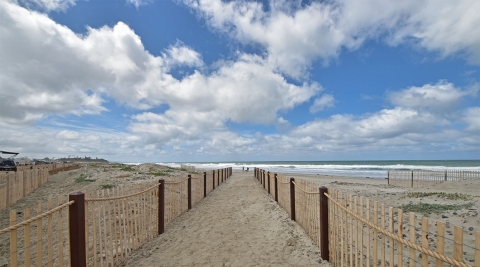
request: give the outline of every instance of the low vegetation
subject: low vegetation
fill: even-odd
[[[126,171],[130,171],[128,172],[136,171],[130,166],[125,165],[119,170]]]
[[[466,208],[469,208],[474,204],[470,202],[471,203],[461,204],[431,204],[425,203],[407,204],[400,206],[399,209],[401,209],[405,212],[414,212],[421,213],[425,215],[432,213],[441,213],[450,210],[458,210]]]
[[[150,175],[159,176],[171,176],[170,172],[173,172],[170,170],[165,170],[163,171],[153,172],[149,173]]]
[[[81,174],[80,177],[76,178],[75,181],[76,183],[89,182],[94,182],[97,180],[93,179],[89,179],[83,174]]]
[[[419,198],[438,195],[436,196],[451,200],[464,200],[466,201],[471,200],[474,198],[470,195],[459,193],[455,193],[435,192],[410,192],[409,194],[408,192],[406,197],[411,198]]]
[[[118,175],[112,178],[127,178],[131,176],[130,174],[120,174],[122,175]]]
[[[102,184],[100,187],[103,189],[109,189],[117,186],[113,184]]]

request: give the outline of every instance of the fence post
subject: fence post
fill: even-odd
[[[290,179],[290,194],[291,218],[294,222],[295,220],[295,194],[294,183],[294,179],[292,176]]]
[[[262,184],[265,190],[266,187],[265,186],[265,170],[263,170],[262,173]]]
[[[215,170],[212,171],[213,175],[212,181],[213,183],[213,189],[215,189]]]
[[[275,190],[274,188],[275,196],[275,201],[278,202],[278,190],[277,177],[277,173],[275,173],[274,176],[274,182]]]
[[[158,223],[157,227],[158,231],[158,235],[162,234],[164,233],[164,229],[165,223],[164,224],[165,204],[165,180],[160,178],[159,183],[158,202]]]
[[[188,209],[189,211],[192,207],[192,178],[190,174],[188,176],[188,181],[187,185],[188,191]]]
[[[217,188],[220,184],[220,169],[218,169],[217,172]]]
[[[390,179],[389,181],[390,177],[390,170],[388,170],[387,175],[387,180],[389,186],[390,184]]]
[[[224,177],[225,179],[224,174],[224,169],[221,170],[222,180],[222,184],[224,181]]]
[[[444,180],[447,181],[447,170],[445,170],[445,174],[444,177],[445,175]]]
[[[414,172],[412,169],[411,176],[411,186],[413,189],[414,185]]]
[[[69,201],[74,201],[74,203],[69,206],[69,224],[70,246],[70,261],[71,267],[86,267],[86,248],[85,225],[85,197],[84,193],[80,192],[76,192],[69,195]]]
[[[270,172],[268,172],[268,184],[267,189],[268,187],[268,192],[270,195]]]
[[[324,260],[329,261],[329,244],[328,225],[329,221],[328,214],[328,199],[325,194],[326,193],[328,192],[326,187],[322,185],[319,189],[320,197],[319,196],[320,202],[320,207],[319,211],[320,217],[320,229],[319,227],[320,240],[321,258]]]
[[[206,177],[207,173],[205,171],[203,174],[204,178],[203,176],[204,180],[204,197],[208,196],[207,195],[207,182]]]

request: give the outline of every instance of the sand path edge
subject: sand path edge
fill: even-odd
[[[252,172],[234,172],[230,178],[189,211],[176,218],[167,228],[165,232],[136,251],[124,266],[140,267],[149,266],[288,266],[330,266],[330,263],[321,260],[318,247],[298,224],[290,220],[288,213],[281,208],[268,194],[255,179]]]

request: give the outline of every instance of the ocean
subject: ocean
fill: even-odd
[[[190,166],[194,166],[198,169],[214,169],[231,167],[235,170],[240,170],[248,168],[252,171],[256,167],[272,172],[299,174],[312,174],[355,177],[382,178],[386,178],[389,170],[455,170],[480,171],[480,160],[389,160],[387,161],[258,161],[236,162],[158,162],[158,164],[165,165],[172,167],[180,167],[182,164]]]

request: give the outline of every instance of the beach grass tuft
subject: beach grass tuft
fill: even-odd
[[[457,193],[434,192],[410,192],[409,194],[408,192],[406,197],[413,198],[420,198],[425,197],[438,195],[440,197],[445,198],[451,200],[463,200],[467,201],[473,199],[473,196],[467,194]]]
[[[167,170],[163,171],[153,172],[149,173],[150,175],[159,176],[170,176],[169,172],[171,172],[171,170]]]
[[[81,174],[80,177],[76,178],[75,181],[76,183],[89,182],[94,182],[97,180],[93,179],[89,179],[83,174]]]
[[[425,215],[432,213],[441,213],[450,210],[458,210],[466,208],[469,208],[474,204],[471,202],[464,204],[434,204],[424,203],[408,204],[402,205],[398,208],[401,209],[405,212],[416,212],[421,213]]]

